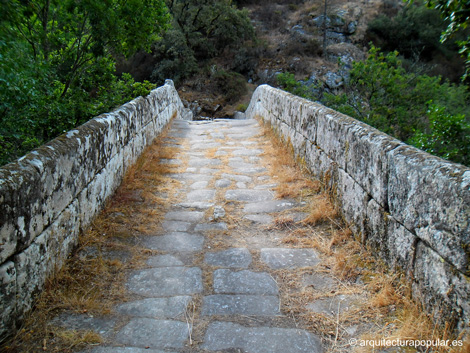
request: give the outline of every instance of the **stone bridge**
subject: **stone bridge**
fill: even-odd
[[[48,276],[61,266],[77,242],[79,234],[87,228],[120,184],[126,171],[169,123],[170,131],[160,146],[177,150],[172,159],[161,159],[158,163],[180,170],[168,175],[179,184],[173,203],[165,211],[160,229],[155,235],[137,237],[138,246],[158,254],[148,258],[145,267],[130,272],[123,286],[136,299],[117,306],[113,317],[101,319],[70,315],[59,317],[56,324],[70,328],[96,330],[105,338],[105,344],[91,352],[181,352],[191,348],[200,351],[293,352],[321,352],[324,348],[320,338],[306,327],[298,326],[294,317],[282,311],[284,296],[290,289],[277,276],[303,275],[295,290],[304,291],[311,287],[341,293],[336,278],[317,270],[322,258],[311,246],[288,246],[286,231],[273,226],[282,216],[299,223],[304,217],[302,199],[277,198],[274,191],[278,182],[265,155],[269,144],[261,132],[260,122],[265,121],[292,147],[299,162],[333,189],[345,222],[353,229],[356,237],[394,268],[404,272],[412,282],[413,294],[428,303],[429,310],[456,322],[460,330],[468,328],[470,313],[469,251],[470,237],[470,170],[412,148],[360,122],[319,105],[267,86],[260,86],[254,94],[244,120],[188,121],[186,112],[171,81],[144,98],[139,98],[110,113],[97,117],[0,170],[0,333],[4,336],[13,332],[33,305]],[[305,303],[305,310],[335,316],[367,299],[357,295],[332,295]],[[226,222],[228,216],[241,220],[235,228]],[[357,327],[345,327],[352,337],[359,332]]]

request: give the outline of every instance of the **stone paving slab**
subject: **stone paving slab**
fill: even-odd
[[[169,137],[177,138],[181,138],[184,137],[185,132],[176,130],[172,130],[174,131],[170,131],[167,135]]]
[[[244,158],[240,156],[235,156],[237,157],[231,157],[228,159],[229,163],[242,163],[246,162],[245,158]],[[236,151],[238,147],[232,150],[232,156],[235,150]]]
[[[253,119],[242,119],[240,120],[222,120],[227,122],[230,126],[236,127],[243,126],[250,126],[255,125],[253,126],[258,126],[258,124],[257,120]],[[219,121],[219,119],[214,120],[217,121]]]
[[[216,152],[215,155],[217,157],[224,156],[228,155],[228,152],[226,151],[220,150]]]
[[[251,263],[252,257],[248,249],[244,248],[234,248],[222,251],[206,253],[205,255],[204,262],[211,265],[216,266],[231,268],[247,268]]]
[[[267,171],[267,169],[263,167],[257,167],[250,163],[243,163],[237,162],[239,163],[229,163],[229,166],[237,172],[237,173],[242,174],[247,174],[251,175],[261,173],[263,173]]]
[[[199,173],[203,174],[207,174],[212,175],[218,172],[218,169],[209,168],[205,167],[199,169]]]
[[[153,297],[174,296],[194,294],[202,292],[202,272],[200,268],[196,267],[164,267],[162,268],[155,268],[133,271],[129,277],[127,283],[127,287],[129,291],[146,297]]]
[[[226,215],[226,213],[225,209],[221,206],[215,206],[213,210],[213,218],[211,219],[216,220],[222,218]]]
[[[309,214],[305,212],[295,212],[287,215],[290,217],[292,217],[293,221],[296,222],[300,222],[307,218]]]
[[[222,178],[232,180],[239,182],[251,183],[252,181],[252,177],[244,175],[235,174],[231,174],[223,173],[222,176]]]
[[[263,151],[259,149],[253,149],[246,148],[242,149],[234,150],[232,153],[232,155],[237,156],[256,156],[262,153],[263,153]]]
[[[185,232],[189,230],[191,226],[191,223],[182,221],[166,221],[162,222],[162,227],[165,231],[174,232]]]
[[[215,148],[221,146],[221,144],[217,142],[206,142],[202,143],[195,143],[191,145],[191,149],[196,150],[205,150]]]
[[[184,180],[191,181],[211,181],[213,177],[211,175],[203,174],[196,174],[191,172],[187,172],[185,173],[176,173],[168,174],[169,177],[177,180],[181,180],[186,181]]]
[[[199,190],[194,190],[187,193],[186,201],[192,202],[190,201],[196,202],[201,202],[213,201],[215,196],[215,190],[203,189]]]
[[[189,337],[188,325],[184,322],[169,320],[158,320],[146,318],[134,318],[117,334],[117,342],[135,347],[164,348],[182,348]]]
[[[84,314],[64,313],[51,320],[50,324],[56,326],[64,328],[68,330],[81,330],[92,331],[106,338],[113,336],[114,332],[114,328],[117,323],[116,318],[102,317],[95,317]]]
[[[263,185],[258,185],[254,187],[255,190],[268,189],[273,189],[279,184],[265,184]]]
[[[271,316],[275,316],[280,315],[280,310],[279,312],[280,304],[278,296],[241,295],[211,295],[203,298],[202,315],[210,316],[211,315],[248,315]]]
[[[270,213],[282,211],[296,207],[298,205],[294,201],[284,200],[274,200],[270,201],[255,202],[246,204],[243,211],[246,213]]]
[[[199,168],[209,166],[214,166],[222,164],[220,163],[222,162],[218,159],[200,158],[193,158],[188,161],[188,166],[191,167],[197,167]]]
[[[210,133],[211,137],[215,139],[224,139],[225,137],[226,136],[222,133],[213,132],[215,133]]]
[[[205,132],[203,132],[197,135],[188,136],[187,140],[193,145],[196,144],[202,144],[205,142],[209,143],[214,143],[215,141],[211,139],[207,136]]]
[[[79,251],[79,256],[82,258],[92,258],[97,259],[95,258],[101,257],[104,259],[113,260],[117,260],[123,263],[126,263],[130,261],[132,257],[131,251],[127,250],[117,250],[105,248],[98,249],[97,247],[93,246],[89,246],[84,248]]]
[[[269,224],[273,222],[273,217],[269,215],[263,214],[250,214],[252,215],[248,215],[244,216],[244,218],[256,223],[263,224]]]
[[[223,222],[218,222],[220,223],[201,223],[197,225],[196,224],[195,231],[198,232],[202,231],[219,230],[226,230],[228,229],[227,224]]]
[[[187,150],[186,154],[187,156],[194,157],[203,157],[205,156],[205,152],[196,152],[190,151],[188,152]]]
[[[204,239],[203,235],[181,232],[173,232],[168,234],[160,236],[156,236],[146,237],[142,238],[142,244],[152,250],[159,250],[171,252],[187,252],[198,251],[202,250]]]
[[[253,137],[258,134],[258,131],[251,131],[252,129],[249,131],[237,133],[227,134],[227,137],[230,139],[238,140],[247,139]]]
[[[267,264],[269,268],[275,269],[288,268],[303,267],[316,266],[320,261],[317,254],[314,250],[310,249],[301,249],[279,248],[272,248],[266,249],[261,249],[261,261]]]
[[[158,255],[150,257],[146,262],[148,266],[155,267],[171,267],[184,266],[184,263],[174,256],[166,254],[167,255]]]
[[[178,221],[193,222],[197,222],[201,220],[204,216],[204,212],[192,211],[172,211],[167,213],[166,212],[165,219],[167,220]],[[203,181],[202,183],[208,183]]]
[[[218,188],[223,188],[228,187],[230,186],[232,182],[230,180],[224,179],[220,179],[216,181],[215,186]]]
[[[228,190],[225,194],[225,199],[227,200],[252,202],[256,202],[273,200],[274,196],[272,192],[268,190],[264,190],[242,189],[237,190]]]
[[[202,210],[207,209],[214,206],[216,204],[213,202],[202,202],[194,201],[192,202],[186,202],[180,203],[175,206],[177,206],[185,208],[193,208]]]
[[[237,165],[240,164],[240,166],[245,167],[255,167],[255,165],[251,163],[247,163],[245,159],[242,157],[232,157],[230,158],[229,159],[229,166]],[[232,153],[233,155],[233,150]]]
[[[200,181],[193,183],[190,187],[191,189],[196,190],[201,189],[205,189],[208,185],[208,181]]]
[[[188,305],[191,300],[191,296],[174,296],[176,297],[154,298],[148,298],[141,300],[129,302],[119,305],[116,309],[116,311],[122,314],[136,317],[159,318],[175,318],[184,313]]]
[[[318,353],[322,352],[322,348],[320,340],[315,335],[304,330],[267,327],[245,327],[234,323],[226,322],[213,322],[209,326],[206,332],[203,348],[211,351],[230,350],[240,349],[247,353]]]
[[[236,271],[225,269],[220,269],[213,272],[213,284],[214,292],[218,294],[248,294],[271,295],[278,295],[278,289],[277,284],[269,274],[264,272],[253,272],[248,270]]]
[[[128,347],[97,347],[95,348],[90,350],[84,351],[79,352],[82,353],[175,353],[177,352],[172,352],[165,350],[166,351],[160,350],[148,349],[144,348]]]

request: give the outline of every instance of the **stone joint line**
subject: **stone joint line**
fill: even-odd
[[[124,286],[136,299],[117,306],[111,318],[92,318],[69,315],[58,318],[56,324],[74,327],[93,329],[106,338],[103,346],[92,348],[91,353],[105,353],[182,352],[187,350],[204,352],[225,350],[258,353],[270,352],[289,353],[311,353],[324,351],[318,336],[304,329],[298,328],[281,312],[280,289],[272,274],[276,270],[294,271],[299,268],[314,267],[320,262],[317,254],[312,249],[295,249],[283,247],[277,234],[266,230],[266,226],[272,223],[276,214],[299,206],[295,200],[275,200],[273,189],[277,182],[269,175],[262,156],[263,148],[259,142],[260,128],[256,120],[217,120],[203,123],[174,120],[165,143],[179,150],[175,158],[159,160],[161,164],[178,168],[177,172],[168,175],[181,186],[175,191],[177,202],[166,211],[159,234],[139,237],[139,246],[159,252],[147,259],[146,268],[131,271]],[[241,221],[239,227],[229,223],[230,217],[239,217]],[[192,341],[196,332],[200,332],[198,342]]]

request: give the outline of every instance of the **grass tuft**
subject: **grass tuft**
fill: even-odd
[[[155,143],[147,148],[135,164],[128,169],[123,182],[105,208],[96,218],[88,229],[80,235],[78,246],[63,266],[46,280],[44,289],[38,299],[34,309],[25,320],[24,327],[11,339],[0,347],[0,351],[29,353],[42,351],[55,352],[71,352],[101,343],[103,339],[96,333],[89,331],[79,331],[51,326],[51,320],[62,313],[73,313],[97,316],[110,314],[115,304],[128,300],[129,295],[123,285],[127,270],[142,266],[146,256],[153,255],[153,251],[144,251],[133,243],[133,238],[156,233],[159,229],[162,217],[168,204],[172,202],[177,182],[168,178],[167,173],[178,173],[182,167],[159,163],[161,159],[174,159],[178,149],[165,147],[160,142],[166,137],[164,132]]]

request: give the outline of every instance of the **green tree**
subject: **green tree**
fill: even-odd
[[[278,76],[278,81],[283,88],[295,94],[314,100],[319,100],[326,105],[336,110],[365,122],[401,140],[438,156],[468,165],[470,161],[470,109],[468,104],[470,97],[467,86],[456,85],[441,81],[440,77],[431,77],[405,71],[396,52],[385,54],[372,45],[367,59],[362,62],[354,62],[343,91],[336,94],[328,93],[325,89],[323,92],[316,87],[308,87],[296,80],[292,74],[283,74]]]
[[[446,108],[429,103],[429,108],[427,114],[429,121],[429,125],[422,131],[416,131],[414,136],[408,141],[413,145],[429,153],[440,156],[446,159],[467,165],[470,165],[470,125],[466,120],[463,114],[452,115],[446,112]]]
[[[201,63],[205,63],[209,60],[220,54],[225,50],[235,52],[244,47],[246,41],[254,39],[254,30],[251,24],[247,11],[238,9],[230,0],[218,0],[214,1],[204,0],[167,0],[167,5],[173,18],[173,29],[166,32],[162,41],[156,43],[153,52],[155,57],[158,62],[152,73],[152,80],[158,82],[170,77],[177,81],[188,77],[197,72]]]
[[[449,37],[453,36],[458,32],[465,30],[470,23],[470,2],[467,0],[425,0],[425,2],[428,7],[437,9],[442,15],[448,23],[446,30],[442,34],[441,41],[446,41]],[[467,36],[466,39],[459,41],[460,52],[466,60],[467,69],[464,78],[466,78],[470,73],[470,36]]]
[[[246,10],[238,10],[231,0],[219,0],[215,1],[205,0],[167,0],[167,5],[173,16],[175,24],[183,34],[186,39],[186,43],[191,47],[197,58],[202,58],[213,57],[229,46],[239,47],[245,40],[252,39],[254,35],[254,30],[251,24],[250,19]]]
[[[447,26],[441,18],[439,12],[422,6],[413,6],[410,4],[399,11],[395,17],[380,15],[368,24],[367,34],[373,40],[375,45],[379,46],[386,52],[398,51],[402,55],[407,58],[411,58],[418,57],[423,60],[431,60],[436,54],[441,53],[447,56],[452,55],[453,43],[449,43],[446,47],[440,44],[440,36]]]
[[[28,0],[24,1],[10,0],[3,16],[7,25],[4,29],[12,36],[16,36],[30,45],[34,59],[49,62],[56,68],[59,78],[64,85],[61,97],[65,96],[69,88],[90,68],[101,65],[100,59],[118,53],[128,56],[134,53],[139,49],[149,50],[151,45],[167,27],[169,19],[169,15],[162,0],[111,0],[101,1],[85,0],[81,1],[69,0]]]
[[[295,75],[291,73],[287,72],[285,73],[281,73],[276,76],[276,80],[280,87],[285,90],[291,93],[310,100],[315,100],[316,97],[314,92],[317,87],[312,86],[308,86],[301,82],[296,80]]]
[[[101,1],[87,0],[0,0],[2,7],[0,18],[0,162],[4,163],[17,157],[44,142],[102,112],[107,110],[129,98],[129,92],[143,91],[132,82],[123,93],[122,85],[115,74],[115,55],[130,55],[139,49],[149,50],[153,42],[159,38],[169,25],[170,18],[164,0],[105,0]]]
[[[344,92],[336,95],[326,93],[323,99],[326,104],[340,111],[357,118],[405,142],[412,137],[415,131],[423,131],[429,123],[427,115],[427,103],[431,100],[440,106],[446,107],[450,115],[461,114],[467,115],[469,111],[467,106],[469,98],[466,86],[453,85],[446,82],[442,83],[440,77],[431,77],[406,71],[398,57],[398,52],[385,54],[372,45],[367,59],[362,62],[355,62]]]
[[[417,2],[404,7],[393,17],[380,15],[369,23],[366,35],[369,40],[386,52],[398,51],[403,58],[405,67],[411,70],[435,76],[442,76],[454,82],[459,82],[465,71],[465,64],[459,55],[459,48],[455,40],[440,43],[441,34],[446,28],[447,24],[437,10],[428,8],[422,3]],[[461,33],[453,39],[463,38]]]

